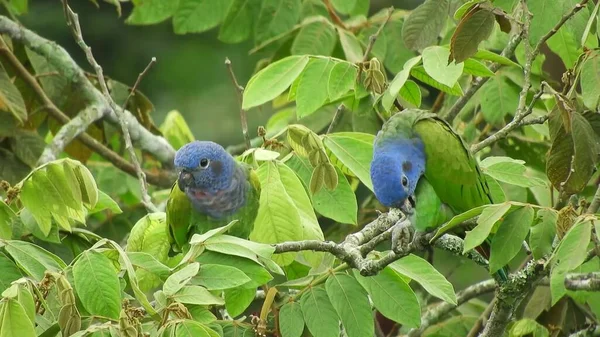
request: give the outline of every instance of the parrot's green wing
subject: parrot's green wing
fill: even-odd
[[[422,177],[419,182],[415,191],[416,204],[415,209],[415,221],[412,223],[415,229],[422,232],[426,232],[439,226],[447,222],[455,215],[449,207],[440,200],[434,189],[425,177]]]
[[[454,212],[461,213],[476,207],[494,202],[488,184],[475,159],[471,154],[462,140],[445,121],[433,114],[425,113],[420,113],[413,126],[414,131],[418,134],[425,146],[426,162],[425,176],[443,203],[447,204]]]
[[[167,223],[169,227],[172,241],[179,247],[183,247],[189,242],[190,236],[194,233],[204,233],[212,229],[224,226],[234,220],[239,220],[227,233],[247,240],[254,227],[254,221],[258,212],[260,193],[260,182],[256,173],[247,164],[239,163],[246,172],[248,186],[245,205],[236,212],[230,216],[218,219],[213,218],[195,211],[191,203],[185,194],[178,187],[176,182],[172,188],[167,203],[166,211],[167,217]]]

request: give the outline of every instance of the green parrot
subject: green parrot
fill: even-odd
[[[177,250],[181,250],[189,241],[191,235],[195,233],[203,233],[209,230],[226,225],[233,220],[239,221],[229,230],[229,234],[242,238],[247,239],[254,227],[254,222],[258,212],[260,195],[260,183],[257,175],[248,164],[237,161],[218,144],[208,141],[195,141],[185,145],[177,151],[174,161],[175,168],[180,171],[178,178],[171,190],[166,208],[166,219],[171,238],[171,242]]]
[[[443,120],[436,115],[420,109],[408,109],[394,115],[384,123],[381,131],[377,134],[374,144],[374,152],[370,172],[376,197],[384,206],[404,209],[407,201],[415,206],[415,219],[413,225],[417,231],[422,232],[437,227],[446,222],[454,215],[462,213],[476,207],[494,203],[488,184],[478,164],[458,134]],[[489,240],[476,249],[489,261]],[[507,269],[497,271],[502,279],[507,280]]]

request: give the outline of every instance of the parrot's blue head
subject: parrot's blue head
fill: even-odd
[[[375,196],[384,206],[404,209],[407,198],[414,207],[414,193],[418,182],[425,169],[425,154],[423,142],[419,138],[407,139],[403,139],[388,139],[376,142],[374,148],[373,159],[371,165],[370,173],[374,189]]]
[[[235,171],[236,165],[234,158],[221,146],[211,141],[195,141],[185,145],[177,151],[174,161],[175,166],[180,172],[178,179],[178,185],[181,190],[188,193],[193,193],[196,197],[201,198],[206,195],[211,195],[228,188],[232,181],[232,177]]]

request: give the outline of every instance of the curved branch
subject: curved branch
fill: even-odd
[[[496,287],[496,283],[492,278],[472,285],[457,293],[457,305],[446,302],[442,302],[427,311],[421,320],[421,325],[419,328],[415,328],[409,331],[408,337],[415,337],[419,336],[430,326],[435,324],[441,320],[444,316],[464,303],[472,299],[493,291]]]
[[[568,290],[579,291],[600,291],[600,272],[591,272],[593,273],[581,274],[568,274],[565,278],[565,286]]]
[[[113,111],[103,95],[88,79],[82,70],[72,58],[66,50],[54,42],[48,40],[38,35],[32,31],[21,26],[4,16],[0,16],[0,33],[5,34],[13,39],[22,43],[36,53],[44,57],[53,65],[60,70],[63,75],[69,78],[80,87],[82,94],[88,101],[110,110],[106,117],[108,121],[115,125],[120,125],[117,115],[118,111],[124,111],[124,116],[132,141],[143,150],[151,154],[162,163],[168,167],[172,165],[175,151],[169,143],[162,137],[153,134],[141,125],[135,117],[128,110],[123,110],[119,107],[117,112]]]

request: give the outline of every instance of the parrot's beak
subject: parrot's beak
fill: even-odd
[[[185,188],[188,187],[192,186],[194,183],[194,179],[193,175],[189,172],[185,171],[182,171],[179,175],[178,181],[178,185],[179,189],[183,192],[185,192]]]
[[[415,209],[416,202],[414,194],[409,196],[399,208],[406,216],[411,215],[414,211],[414,207]]]

